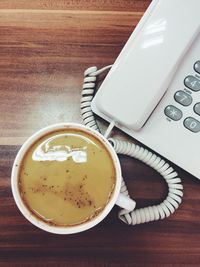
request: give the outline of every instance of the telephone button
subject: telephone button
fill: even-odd
[[[200,102],[199,102],[195,104],[194,108],[194,112],[199,115],[200,115]]]
[[[191,94],[190,96],[189,94],[185,92],[180,90],[181,91],[177,91],[174,96],[175,100],[179,103],[184,106],[189,106],[192,102],[193,98],[192,100]]]
[[[186,86],[192,90],[195,91],[199,91],[200,89],[200,80],[195,77],[195,76],[190,75],[186,77],[184,81],[185,86]]]
[[[181,119],[183,115],[181,110],[180,110],[174,106],[172,105],[168,105],[165,109],[164,111],[165,115],[175,121],[177,121]]]
[[[194,70],[198,73],[200,74],[200,61],[197,61],[194,65]]]
[[[195,133],[199,132],[200,130],[200,122],[197,120],[191,117],[189,117],[185,119],[183,123],[184,123],[184,126],[189,130]]]

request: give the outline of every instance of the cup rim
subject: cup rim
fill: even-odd
[[[27,220],[39,228],[48,232],[56,234],[71,234],[81,232],[89,229],[93,227],[102,221],[108,214],[111,210],[115,204],[117,199],[120,192],[121,184],[121,168],[119,160],[117,155],[114,149],[108,141],[102,134],[97,131],[82,124],[78,123],[69,122],[67,123],[61,123],[53,124],[43,128],[36,132],[27,139],[21,147],[18,152],[15,158],[12,169],[11,176],[11,187],[13,196],[16,204],[18,208]],[[20,195],[18,188],[18,175],[20,167],[21,162],[25,154],[31,145],[37,140],[50,132],[53,132],[57,130],[63,130],[67,128],[70,128],[82,130],[93,135],[101,142],[105,145],[108,150],[113,161],[116,173],[116,181],[114,190],[110,199],[106,206],[100,214],[91,220],[82,224],[71,226],[58,226],[50,225],[41,220],[32,214],[28,209],[24,203]]]

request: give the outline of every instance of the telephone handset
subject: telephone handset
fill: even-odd
[[[114,121],[116,126],[133,137],[181,167],[200,179],[200,168],[199,170],[200,157],[198,144],[200,140],[200,37],[199,33],[200,27],[199,13],[200,7],[200,2],[196,0],[154,0],[149,7],[113,65],[108,74],[94,98],[92,102],[92,110],[101,117],[110,122]]]

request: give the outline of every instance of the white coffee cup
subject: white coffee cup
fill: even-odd
[[[30,221],[34,225],[48,232],[59,234],[69,234],[81,232],[91,228],[99,223],[106,217],[113,207],[116,204],[122,208],[130,211],[135,208],[135,202],[129,198],[125,196],[120,193],[121,183],[122,179],[121,174],[121,169],[119,161],[115,151],[111,145],[105,137],[98,132],[81,124],[73,123],[61,123],[49,126],[40,130],[34,134],[23,144],[16,157],[13,165],[11,177],[11,182],[12,192],[16,203],[19,209],[26,219]],[[73,226],[68,226],[62,227],[50,225],[39,219],[31,213],[25,205],[20,195],[18,184],[18,180],[20,165],[25,154],[33,143],[43,136],[53,131],[67,129],[65,128],[70,128],[82,130],[97,138],[101,142],[105,145],[110,154],[114,164],[116,172],[116,182],[114,190],[111,198],[102,212],[97,216],[91,220],[82,224]]]

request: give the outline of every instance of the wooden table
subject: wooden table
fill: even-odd
[[[0,0],[0,7],[0,177],[0,266],[68,266],[72,267],[95,266],[166,266],[200,266],[200,184],[198,180],[176,167],[182,177],[184,186],[184,200],[179,210],[172,216],[165,220],[137,226],[128,226],[119,221],[117,217],[118,208],[114,208],[107,218],[95,228],[80,234],[67,236],[53,235],[40,230],[33,226],[21,215],[14,202],[10,186],[10,176],[12,164],[18,150],[26,138],[42,127],[58,122],[81,121],[79,108],[80,92],[84,70],[91,65],[102,66],[113,63],[134,28],[151,0],[73,0],[63,1],[37,0],[33,1],[19,0]],[[138,161],[125,157],[120,157],[124,176],[128,186],[131,196],[135,198],[139,207],[160,202],[166,195],[166,188],[159,175]]]

